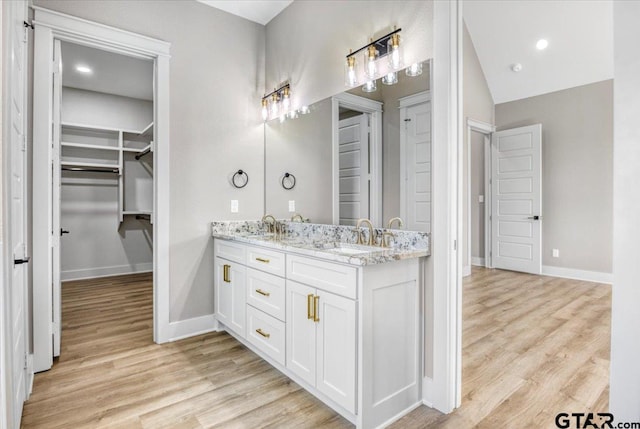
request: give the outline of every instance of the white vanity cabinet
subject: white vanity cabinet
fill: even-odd
[[[383,427],[421,404],[422,371],[420,365],[423,344],[421,340],[422,300],[420,281],[421,262],[416,258],[360,266],[294,250],[275,248],[215,237],[215,261],[216,265],[215,302],[217,321],[232,335],[361,429]]]

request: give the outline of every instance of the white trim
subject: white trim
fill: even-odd
[[[432,323],[426,322],[426,328],[433,331],[433,343],[430,350],[433,354],[432,362],[433,388],[424,392],[423,400],[430,402],[441,412],[449,413],[461,403],[461,356],[462,252],[457,251],[462,227],[461,195],[462,191],[460,178],[462,158],[458,155],[462,150],[461,128],[462,108],[462,51],[461,47],[462,5],[460,0],[434,1],[434,55],[432,71],[433,149],[432,176],[433,180],[432,255],[427,261],[427,273],[431,276],[432,298]]]
[[[51,81],[53,40],[63,40],[113,52],[154,60],[154,116],[155,132],[153,157],[155,165],[154,184],[153,236],[154,240],[154,341],[158,343],[169,341],[169,233],[169,55],[170,43],[38,7],[34,7],[35,11],[33,134],[34,143],[33,164],[33,295],[33,315],[34,370],[39,372],[51,368],[53,357],[50,348],[52,329],[52,307],[51,286],[52,263],[50,250],[52,199],[50,183],[52,162],[51,135],[52,114],[51,109]]]
[[[414,94],[399,98],[399,109],[411,107],[416,105],[425,103],[431,101],[431,95],[429,90],[425,91],[422,91]]]
[[[28,399],[33,390],[33,386],[35,375],[33,369],[33,354],[28,354],[27,359],[27,364],[26,373],[27,371],[26,377],[27,375],[26,382],[26,396]]]
[[[332,215],[334,224],[339,224],[339,178],[338,174],[339,166],[339,108],[344,107],[356,111],[370,114],[370,134],[371,142],[369,155],[372,168],[370,180],[371,185],[370,198],[370,219],[375,227],[382,225],[382,121],[383,103],[347,93],[342,93],[332,97]]]
[[[591,271],[543,265],[541,275],[578,280],[585,281],[607,284],[613,284],[613,274],[611,273]]]
[[[65,281],[91,279],[105,277],[138,273],[153,272],[153,262],[148,263],[142,263],[127,265],[104,267],[98,267],[85,269],[61,271],[61,281]]]
[[[400,210],[399,215],[401,219],[407,220],[407,197],[406,180],[407,176],[406,159],[406,127],[403,125],[400,126]],[[429,90],[410,95],[399,99],[400,120],[400,124],[405,124],[407,113],[407,108],[421,104],[431,102],[431,92]],[[430,106],[430,115],[432,121],[433,119],[433,106]],[[430,143],[433,148],[433,135]],[[431,225],[432,219],[429,220]]]
[[[170,322],[168,328],[169,341],[170,342],[219,330],[217,320],[213,314],[209,315],[206,315],[179,321]]]
[[[463,267],[463,277],[467,277],[471,275],[471,265],[467,265]]]
[[[469,263],[473,266],[471,252],[472,245],[471,210],[471,135],[472,131],[480,133],[484,135],[484,194],[485,198],[484,203],[484,233],[485,255],[491,254],[491,242],[492,238],[491,231],[491,188],[490,184],[491,174],[491,135],[495,130],[495,126],[491,124],[469,118],[467,118],[466,123],[467,128],[466,155],[465,160],[467,164],[467,181],[466,185],[467,193],[467,205],[468,209],[467,218],[467,255]],[[491,257],[489,255],[486,259],[487,267],[491,267]]]
[[[470,261],[472,266],[479,266],[484,267],[485,265],[485,258],[483,257],[471,257],[471,259]]]

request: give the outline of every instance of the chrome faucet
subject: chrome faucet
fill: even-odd
[[[401,229],[403,226],[403,220],[399,217],[395,217],[391,219],[388,222],[387,228],[392,230],[392,226],[394,222],[397,222],[398,224],[398,229]]]
[[[362,236],[362,232],[360,230],[361,224],[365,223],[368,224],[369,232],[368,242],[366,244],[372,247],[375,243],[374,238],[374,229],[372,223],[369,219],[358,219],[356,226],[356,230],[358,237],[357,244],[365,244]]]
[[[294,222],[298,221],[299,222],[304,222],[304,219],[302,215],[298,213],[296,213],[291,217],[291,221]]]
[[[277,222],[274,216],[270,214],[265,214],[262,218],[262,222],[267,224],[269,225],[268,232],[271,233],[275,233],[276,225]],[[267,220],[271,220],[268,223]]]

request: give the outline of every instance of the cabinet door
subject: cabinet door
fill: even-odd
[[[291,281],[286,282],[286,309],[287,313],[286,334],[286,367],[313,387],[315,385],[316,373],[316,324],[313,319],[313,299],[316,289]]]
[[[245,336],[246,314],[246,268],[239,264],[216,257],[215,268],[215,303],[217,319],[230,329],[243,337]]]
[[[317,309],[319,321],[317,323],[317,363],[316,388],[349,411],[355,413],[356,363],[356,301],[318,290]]]

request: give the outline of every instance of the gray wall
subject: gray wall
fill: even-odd
[[[61,279],[66,280],[104,275],[123,274],[152,270],[153,255],[152,250],[152,229],[149,222],[129,216],[120,225],[118,199],[118,180],[116,175],[63,173],[61,192],[61,226],[71,233],[61,238]],[[135,130],[143,130],[153,120],[153,102],[71,88],[62,88],[61,116],[63,122],[78,123]],[[127,154],[124,172],[126,184],[133,183],[139,187],[147,181],[147,195],[143,196],[145,207],[150,210],[152,178],[140,166],[149,164],[150,156],[135,162],[131,154]],[[92,151],[63,148],[62,155],[71,154],[94,157],[98,160],[107,157],[114,157],[116,152]],[[125,202],[134,196],[133,189],[125,188]],[[77,142],[85,142],[83,137],[76,137]]]
[[[432,58],[433,46],[432,30],[433,2],[421,0],[369,1],[331,1],[295,1],[266,25],[266,78],[267,88],[271,88],[281,82],[291,80],[293,105],[308,105],[344,91],[344,61],[349,49],[356,49],[367,43],[370,37],[381,36],[393,30],[394,24],[402,28],[403,47],[406,65]]]
[[[170,321],[176,321],[213,313],[213,248],[210,233],[210,221],[217,219],[255,219],[263,215],[263,131],[259,102],[264,90],[264,27],[194,1],[108,1],[34,0],[36,5],[171,42],[170,81],[170,295]],[[239,168],[246,170],[252,179],[246,188],[237,191],[230,183],[231,174]],[[239,214],[230,213],[230,199],[239,199]]]
[[[608,273],[612,273],[613,185],[613,81],[609,80],[520,100],[496,105],[496,126],[500,130],[542,123],[542,265]],[[552,258],[553,248],[559,249],[560,258]]]
[[[614,414],[617,421],[640,422],[640,366],[637,359],[640,354],[640,344],[637,340],[640,329],[640,313],[637,308],[640,303],[638,248],[640,240],[640,223],[637,218],[640,208],[640,193],[637,185],[640,181],[640,100],[637,95],[640,84],[640,52],[637,45],[640,38],[640,2],[614,2],[614,102],[615,116],[614,131],[615,135],[614,152],[614,228],[613,241],[614,275],[612,299],[611,367],[609,409]]]
[[[485,136],[473,130],[470,134],[470,167],[469,171],[470,177],[470,212],[469,210],[471,225],[471,258],[485,258],[484,248],[485,244],[485,204],[479,202],[479,196],[486,196],[484,183],[485,177],[484,160],[485,162],[484,150]]]
[[[268,122],[265,127],[266,145],[266,211],[279,219],[291,217],[293,213],[288,212],[288,200],[296,201],[296,211],[313,222],[329,224],[333,223],[332,216],[332,109],[331,97],[313,105],[309,114],[282,123],[277,119]],[[285,172],[295,174],[296,184],[292,190],[285,190],[280,183]]]
[[[471,215],[472,238],[484,234],[484,227],[481,232],[478,227],[482,224],[480,220],[480,214],[484,209],[483,205],[478,203],[477,194],[475,200],[472,195],[471,203],[473,207],[469,208],[469,190],[467,186],[470,174],[467,162],[469,155],[467,148],[468,137],[466,123],[466,119],[473,119],[494,125],[494,103],[472,41],[465,24],[463,30],[463,116],[464,120],[463,133],[463,189],[463,220],[463,266],[469,266],[469,241],[468,220]],[[477,183],[478,177],[473,172],[477,172],[477,168],[472,172],[472,181],[471,188],[478,192]],[[476,158],[470,161],[475,166],[483,161]],[[474,242],[472,248],[481,246],[479,242]],[[475,151],[476,155],[484,153]],[[477,140],[472,144],[477,145]],[[473,256],[480,256],[479,253]]]

